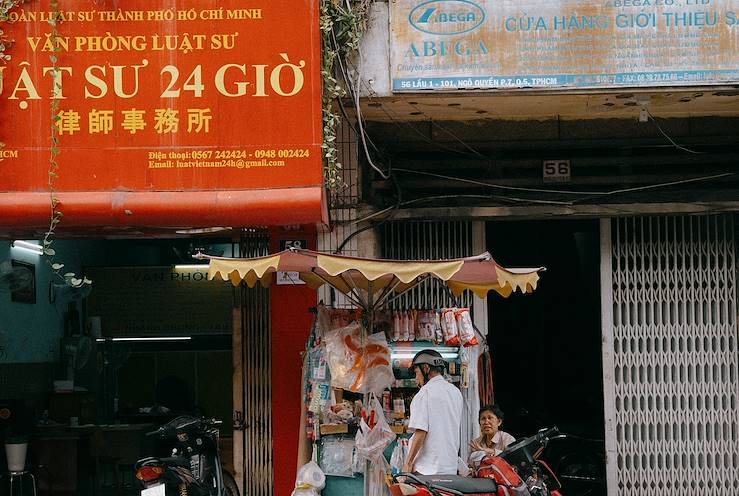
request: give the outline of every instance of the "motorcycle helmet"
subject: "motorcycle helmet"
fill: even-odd
[[[413,359],[411,363],[410,369],[413,370],[417,366],[423,364],[427,364],[433,367],[447,367],[447,363],[441,355],[440,353],[435,350],[431,349],[424,349],[416,354]]]

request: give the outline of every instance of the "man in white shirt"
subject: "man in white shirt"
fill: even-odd
[[[460,445],[460,434],[463,400],[461,393],[456,387],[445,380],[443,374],[447,363],[436,350],[426,349],[416,354],[411,365],[421,388],[411,402],[409,428],[414,430],[409,452],[404,467],[405,472],[413,472],[425,475],[456,475],[458,468],[458,456]]]

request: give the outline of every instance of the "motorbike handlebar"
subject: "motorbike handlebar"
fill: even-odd
[[[160,427],[159,429],[145,433],[145,437],[151,437],[156,436],[161,434],[162,429]]]
[[[554,436],[559,434],[559,430],[556,426],[554,427],[540,431],[541,432],[537,433],[537,438],[540,440],[548,439]]]
[[[145,434],[146,437],[161,436],[163,437],[175,434],[179,430],[185,429],[197,424],[201,424],[209,426],[217,426],[222,424],[221,420],[214,419],[194,418],[194,417],[190,420],[183,423],[177,422],[179,421],[185,420],[181,417],[173,420],[155,430]]]

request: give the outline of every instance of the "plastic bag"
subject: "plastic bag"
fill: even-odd
[[[362,419],[360,422],[360,427],[357,431],[355,438],[355,447],[353,457],[352,469],[354,473],[363,473],[366,461],[356,448],[356,446],[364,442],[364,435],[363,430],[361,424],[365,422]]]
[[[365,415],[371,420],[369,424],[364,420],[359,424],[363,432],[363,437],[357,440],[356,449],[358,454],[373,463],[377,462],[381,457],[384,461],[383,451],[397,437],[391,429],[385,418],[381,405],[374,394],[372,394],[369,401],[370,409]]]
[[[324,438],[321,454],[320,467],[326,475],[352,477],[353,475],[353,458],[354,442],[350,439],[334,439]]]
[[[461,343],[465,346],[474,346],[479,345],[471,319],[469,309],[465,308],[454,311]]]
[[[390,461],[391,470],[393,475],[397,475],[403,472],[404,465],[408,450],[408,439],[399,439],[393,451],[391,456]]]
[[[369,336],[362,342],[361,329],[359,324],[355,323],[346,327],[335,330],[328,334],[325,339],[332,386],[356,392],[374,392],[380,394],[385,389],[390,387],[394,381],[394,377],[390,363],[390,349],[383,333],[376,333]]]
[[[454,309],[443,309],[441,317],[441,325],[444,336],[444,340],[447,346],[457,346],[460,344],[460,340],[458,330]]]
[[[311,461],[301,467],[298,471],[294,491],[292,492],[292,496],[318,496],[321,489],[325,488],[325,475],[318,465],[315,462]]]
[[[387,484],[387,475],[390,471],[390,467],[387,461],[383,456],[378,461],[371,466],[367,476],[369,480],[368,485],[368,491],[367,496],[387,496],[389,492]]]

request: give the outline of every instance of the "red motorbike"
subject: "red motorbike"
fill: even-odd
[[[400,474],[395,477],[391,489],[393,496],[459,496],[466,495],[489,496],[563,496],[559,491],[561,484],[549,466],[539,458],[549,440],[559,434],[557,427],[539,431],[536,435],[515,442],[497,456],[482,456],[474,478],[452,475],[438,475],[426,476],[414,474]]]

